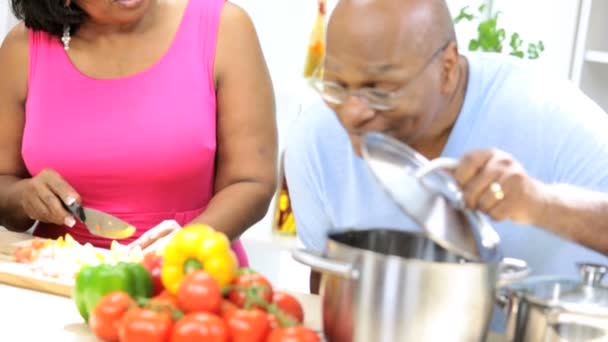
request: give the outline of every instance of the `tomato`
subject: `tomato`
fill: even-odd
[[[293,296],[287,293],[280,291],[274,291],[273,293],[272,302],[277,305],[280,310],[287,315],[295,319],[298,323],[302,323],[304,319],[304,313],[303,308],[299,301]]]
[[[149,272],[152,280],[153,286],[153,295],[155,296],[160,294],[164,290],[164,286],[161,279],[161,271],[163,259],[162,256],[151,253],[147,253],[144,257],[142,264]]]
[[[151,299],[153,301],[158,302],[162,302],[173,305],[173,306],[177,308],[178,307],[177,298],[166,290],[163,290],[162,292]]]
[[[233,342],[257,342],[264,341],[270,330],[269,322],[266,313],[263,311],[258,309],[248,310],[239,309],[228,313],[224,318]]]
[[[140,308],[133,308],[124,314],[119,325],[119,338],[121,342],[164,342],[169,339],[173,323],[172,319],[168,314]]]
[[[221,303],[220,311],[220,315],[223,317],[230,312],[237,310],[238,308],[235,304],[228,300],[224,299],[223,299]]]
[[[297,326],[293,327],[274,329],[267,338],[266,342],[320,342],[320,339],[317,333],[303,326]]]
[[[179,286],[177,294],[177,302],[180,309],[186,313],[199,312],[219,313],[222,297],[218,283],[205,271],[196,271],[186,275]]]
[[[107,341],[119,341],[118,328],[122,317],[130,308],[136,305],[135,301],[125,292],[112,292],[103,297],[95,306],[89,317],[89,325],[93,333],[102,340]]]
[[[271,283],[262,275],[258,273],[251,273],[247,272],[239,274],[232,282],[231,286],[244,288],[242,289],[233,289],[229,292],[228,297],[230,300],[240,308],[244,307],[247,298],[245,292],[249,289],[255,288],[254,292],[256,293],[258,297],[264,300],[269,304],[272,300],[272,292],[273,292]],[[255,304],[251,307],[257,308],[261,308],[260,306]]]
[[[39,253],[39,250],[31,247],[32,246],[21,246],[16,249],[15,254],[15,260],[19,263],[29,263],[35,261]]]
[[[158,295],[150,299],[150,300],[145,307],[157,311],[161,311],[170,315],[173,315],[178,309],[177,298],[165,290]]]
[[[208,313],[192,313],[181,318],[175,325],[172,332],[170,342],[192,342],[196,341],[217,342],[227,342],[229,339],[228,330],[224,321],[215,315]]]
[[[31,241],[31,247],[34,249],[40,249],[44,247],[45,246],[45,242],[44,240],[39,238],[35,238],[35,239]]]

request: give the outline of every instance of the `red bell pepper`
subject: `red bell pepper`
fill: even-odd
[[[153,297],[158,295],[165,289],[161,279],[161,272],[163,261],[163,257],[154,253],[146,254],[142,262],[143,266],[148,270],[151,276],[153,285]]]

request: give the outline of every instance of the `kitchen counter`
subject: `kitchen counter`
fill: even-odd
[[[97,341],[80,316],[74,304],[70,298],[58,296],[16,287],[0,283],[0,341],[33,341],[42,339],[48,341]],[[285,289],[298,298],[302,304],[305,312],[305,324],[312,329],[321,330],[322,323],[321,316],[321,305],[320,296],[295,292]],[[29,237],[27,235],[0,231],[0,254],[10,252],[9,245]],[[490,335],[487,342],[502,342],[504,339],[496,335]],[[0,258],[0,263],[6,263],[7,261]]]
[[[38,340],[42,337],[44,341],[60,341],[64,342],[73,341],[83,342],[90,341],[97,341],[80,316],[72,300],[67,298],[0,284],[0,341],[31,341]],[[307,326],[318,330],[321,325],[320,315],[314,313],[320,312],[320,302],[317,296],[294,293],[304,306]]]
[[[0,340],[5,341],[11,340],[16,341],[32,341],[37,340],[69,342],[74,341],[82,342],[97,341],[79,315],[71,299],[0,284]],[[292,293],[301,301],[304,308],[306,325],[317,330],[321,329],[320,301],[318,296],[307,294]],[[502,338],[496,335],[492,335],[488,338],[488,342],[503,342]]]

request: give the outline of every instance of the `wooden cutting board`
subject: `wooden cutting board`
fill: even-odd
[[[26,244],[33,239],[33,236],[28,234],[22,233],[17,233],[8,231],[3,228],[0,228],[0,256],[4,259],[10,258],[12,260],[13,255],[16,249],[20,246]]]
[[[20,246],[25,245],[34,239],[31,235],[22,233],[16,233],[3,230],[0,230],[0,283],[16,286],[37,291],[44,292],[67,297],[71,296],[73,282],[67,282],[64,280],[48,277],[32,272],[27,265],[15,262],[13,256],[16,249]]]

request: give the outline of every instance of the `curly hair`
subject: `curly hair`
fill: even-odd
[[[12,11],[16,17],[24,22],[27,27],[33,30],[43,31],[56,36],[61,37],[63,33],[63,27],[68,24],[71,28],[72,32],[75,32],[85,19],[86,13],[76,5],[72,3],[69,7],[65,6],[65,0],[11,0]]]

